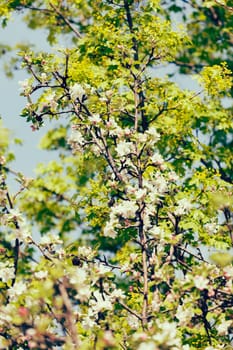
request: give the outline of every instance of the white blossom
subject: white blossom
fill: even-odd
[[[70,279],[70,282],[71,284],[80,285],[84,284],[85,280],[86,282],[87,277],[87,273],[85,269],[83,268],[73,269]]]
[[[20,90],[26,93],[27,92],[29,92],[31,88],[31,84],[30,79],[24,79],[26,80],[20,81],[18,83],[20,86]]]
[[[195,276],[193,279],[194,284],[197,289],[201,290],[206,289],[208,288],[209,280],[206,278],[202,276]]]
[[[12,304],[8,304],[6,305],[2,305],[0,309],[0,326],[4,325],[5,321],[7,323],[11,323],[12,321],[12,316],[14,313],[14,306],[13,308]]]
[[[24,219],[21,212],[17,209],[10,209],[9,212],[10,213],[6,215],[8,215],[8,220],[16,220],[22,222],[24,221]]]
[[[58,235],[50,233],[49,233],[45,235],[41,238],[40,244],[43,245],[58,244],[62,244],[63,242],[59,237]]]
[[[21,241],[25,243],[27,243],[31,241],[31,232],[28,226],[23,222],[18,229],[15,229],[13,233],[14,237],[19,239]]]
[[[126,128],[123,129],[124,133],[124,136],[129,137],[130,136],[132,132],[131,129],[130,129],[126,127]]]
[[[132,186],[128,186],[127,189],[127,193],[132,195],[135,199],[139,201],[144,199],[147,193],[147,189],[145,188],[137,188]]]
[[[117,146],[116,149],[116,151],[119,157],[123,157],[133,152],[133,143],[131,142],[124,141],[120,141]]]
[[[145,188],[143,189],[138,189],[135,194],[135,197],[137,201],[142,200],[146,197],[147,191]]]
[[[148,139],[148,135],[145,133],[139,133],[135,136],[137,137],[137,141],[141,143],[146,143]]]
[[[138,254],[136,253],[131,253],[130,256],[130,262],[135,262],[138,258]]]
[[[109,237],[113,239],[117,236],[117,233],[115,229],[114,228],[113,224],[110,222],[108,222],[104,228],[103,234],[105,237]]]
[[[48,271],[44,271],[40,270],[42,271],[35,272],[35,274],[34,274],[37,279],[43,279],[47,277],[48,275]]]
[[[91,259],[93,256],[93,251],[91,247],[81,246],[79,247],[78,248],[78,255],[83,256],[89,259]]]
[[[156,334],[152,336],[153,340],[154,340],[160,345],[174,346],[178,346],[180,345],[180,341],[178,337],[177,339],[177,324],[174,322],[168,322],[164,321],[166,322],[158,322],[159,330]]]
[[[76,100],[77,98],[81,101],[84,95],[85,95],[85,91],[83,87],[78,83],[75,83],[74,85],[70,87],[70,95],[73,100]]]
[[[86,317],[84,318],[83,319],[82,324],[84,328],[85,329],[89,329],[93,328],[96,324],[95,319],[91,319],[90,317]]]
[[[206,224],[205,223],[204,227],[209,234],[213,234],[217,233],[218,229],[219,229],[219,225],[218,224],[214,222],[211,222]]]
[[[48,80],[47,74],[43,72],[40,77],[42,83],[46,83]]]
[[[107,130],[108,128],[109,136],[116,136],[120,137],[124,134],[124,130],[117,124],[114,118],[110,118],[108,122],[107,121],[106,125]]]
[[[157,290],[153,293],[153,297],[151,305],[153,312],[159,312],[160,308],[160,304],[161,302],[158,290]]]
[[[129,314],[127,318],[127,321],[129,325],[132,329],[138,329],[140,325],[139,321],[137,317],[131,314]]]
[[[95,326],[96,323],[95,320],[96,313],[90,308],[88,308],[87,316],[86,314],[84,318],[83,316],[82,324],[85,329],[89,329]]]
[[[94,114],[90,116],[89,117],[89,121],[93,124],[95,125],[100,123],[101,122],[101,118],[99,114]]]
[[[80,131],[76,129],[76,126],[73,126],[71,132],[71,134],[68,140],[68,143],[72,145],[72,144],[76,143],[81,146],[85,143],[85,141]]]
[[[170,171],[168,174],[168,180],[171,182],[177,182],[179,180],[179,176],[173,171]]]
[[[120,269],[121,272],[124,273],[128,271],[129,269],[130,271],[130,264],[128,263],[126,263],[122,265]]]
[[[156,203],[158,200],[158,196],[163,195],[168,189],[167,183],[165,179],[162,175],[158,173],[155,177],[151,182],[147,181],[144,181],[144,185],[147,189],[148,187],[149,198],[150,196],[150,202]]]
[[[96,266],[95,271],[98,275],[98,276],[102,277],[111,271],[111,268],[107,266],[102,265],[104,264],[98,264],[100,265]]]
[[[52,109],[56,109],[58,105],[57,100],[56,102],[56,97],[55,92],[53,92],[51,93],[45,97],[45,101],[44,106],[48,106]]]
[[[148,342],[142,342],[137,349],[138,350],[158,350],[158,349],[154,342],[150,341]]]
[[[95,291],[93,294],[95,299],[90,301],[90,305],[91,305],[93,310],[97,313],[103,310],[111,310],[113,309],[113,305],[111,301],[109,296],[108,295],[104,295],[104,298],[103,296],[99,291]]]
[[[96,144],[92,144],[91,147],[91,149],[94,155],[97,155],[95,156],[99,157],[102,151],[101,146],[102,145]]]
[[[134,342],[135,341],[137,342],[142,341],[146,341],[148,338],[148,334],[144,332],[135,332],[133,335]]]
[[[226,278],[230,278],[231,276],[233,279],[233,266],[227,265],[229,266],[224,267],[223,269],[224,275]]]
[[[186,198],[183,198],[177,201],[178,206],[176,208],[174,212],[175,215],[180,216],[185,214],[189,212],[193,207],[193,206],[190,201]]]
[[[218,324],[216,328],[220,336],[221,335],[227,335],[228,333],[228,329],[233,325],[233,321],[232,320],[228,320],[222,319],[221,323],[219,325]]]
[[[164,160],[160,153],[156,152],[152,155],[151,160],[151,162],[154,164],[159,166],[163,164],[164,162]]]
[[[0,155],[0,165],[5,165],[6,161],[6,158],[2,155]]]
[[[131,201],[122,201],[121,203],[113,207],[112,210],[113,215],[119,215],[125,218],[134,218],[137,210],[138,210],[138,206],[135,202]]]
[[[81,301],[87,301],[91,296],[91,291],[90,286],[88,280],[88,274],[86,270],[86,267],[85,266],[81,268],[71,268],[67,273],[69,276],[70,283],[74,286],[77,292],[75,298],[80,300]]]
[[[0,278],[2,281],[2,282],[6,283],[10,280],[12,280],[15,276],[15,271],[14,266],[8,265],[8,263],[0,262]]]
[[[176,316],[176,317],[179,321],[180,326],[181,325],[185,325],[186,322],[190,321],[194,314],[192,310],[186,306],[184,305],[179,305],[177,309]]]
[[[124,299],[125,297],[125,296],[124,292],[120,289],[116,289],[112,292],[111,293],[111,298],[116,299]]]
[[[92,293],[90,286],[86,284],[87,285],[81,285],[77,287],[76,285],[76,287],[78,291],[77,296],[76,294],[75,298],[80,300],[81,302],[86,301],[91,297],[91,293]]]
[[[12,299],[13,299],[21,295],[26,292],[27,288],[25,283],[22,281],[16,281],[13,287],[10,287],[7,292],[11,300]]]
[[[149,230],[149,234],[153,236],[153,237],[160,238],[164,238],[164,231],[161,227],[157,226],[154,226]]]
[[[150,126],[148,130],[146,132],[151,138],[155,143],[160,139],[160,135],[157,131],[157,130],[154,126]]]

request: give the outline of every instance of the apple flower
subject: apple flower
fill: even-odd
[[[42,83],[43,84],[47,82],[48,81],[48,77],[46,73],[43,72],[40,77],[40,79]]]
[[[84,257],[88,259],[92,259],[94,255],[94,253],[91,247],[81,246],[79,247],[78,248],[78,255]]]
[[[127,318],[127,321],[129,325],[132,329],[138,329],[140,324],[138,318],[135,316],[131,314],[129,314]]]
[[[105,226],[103,233],[103,234],[105,237],[109,237],[113,239],[116,238],[117,234],[116,230],[114,228],[113,224],[110,222],[108,222]]]
[[[89,117],[89,122],[94,125],[95,125],[99,124],[102,120],[99,114],[94,114],[90,116]]]
[[[134,143],[125,141],[121,141],[117,144],[116,149],[116,151],[119,157],[123,157],[133,152],[133,144]]]
[[[36,272],[35,271],[34,276],[38,279],[43,279],[47,278],[48,274],[48,271],[41,271],[43,270]]]
[[[148,342],[142,342],[137,349],[138,350],[159,350],[157,346],[156,346],[154,342],[150,341]]]
[[[233,325],[233,321],[232,320],[228,320],[222,319],[220,325],[219,323],[216,327],[217,331],[221,336],[223,335],[227,335],[228,333],[228,329]]]
[[[13,287],[10,287],[7,292],[10,299],[12,300],[26,292],[27,288],[26,283],[22,281],[16,281]]]
[[[82,101],[82,99],[86,92],[85,91],[82,86],[78,83],[75,83],[74,85],[70,87],[70,95],[73,100],[80,99],[78,100]]]
[[[7,262],[0,262],[0,279],[1,279],[3,283],[7,283],[8,281],[13,279],[14,277],[15,279],[15,270],[13,264],[12,266]]]
[[[121,289],[115,289],[115,290],[111,292],[111,298],[114,300],[119,299],[121,300],[125,298],[126,297],[124,293]]]
[[[56,100],[56,96],[54,92],[50,93],[49,95],[45,96],[45,102],[43,104],[44,107],[49,107],[53,110],[55,110],[57,108],[58,104]]]
[[[152,336],[152,338],[158,345],[162,345],[164,347],[165,343],[168,346],[180,346],[180,340],[177,336],[177,324],[174,322],[166,322],[168,321],[162,322],[158,321],[157,324],[159,328],[159,330],[156,334]]]
[[[112,211],[113,215],[118,216],[118,215],[123,217],[124,218],[134,218],[138,209],[138,205],[135,202],[131,201],[123,201],[119,204],[118,204],[112,208]]]
[[[197,289],[202,290],[207,289],[209,284],[209,280],[206,278],[202,276],[195,276],[193,279],[194,284]]]
[[[158,133],[156,128],[154,126],[150,126],[148,130],[147,129],[146,134],[148,134],[153,141],[154,143],[158,142],[160,138],[160,134]]]
[[[179,325],[183,326],[184,325],[189,321],[190,321],[194,314],[190,308],[189,308],[185,305],[179,305],[177,309],[176,316],[176,317],[179,321]]]
[[[40,244],[43,245],[51,245],[62,244],[63,242],[59,237],[58,235],[50,233],[49,233],[45,235],[41,238]]]
[[[156,165],[159,166],[161,166],[164,162],[164,160],[160,153],[156,152],[155,152],[151,158],[151,162]]]
[[[180,216],[188,213],[193,207],[193,206],[190,201],[186,198],[183,198],[177,201],[178,206],[176,208],[174,212],[175,215]]]
[[[30,79],[26,79],[22,81],[19,81],[18,83],[20,86],[20,91],[22,91],[25,95],[29,95],[31,88],[31,81]]]
[[[95,291],[93,294],[95,300],[90,300],[90,305],[94,311],[96,313],[97,313],[103,310],[111,310],[113,309],[113,305],[111,301],[109,296],[108,295],[104,295],[104,298],[103,296],[99,291]]]

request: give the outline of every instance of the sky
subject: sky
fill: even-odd
[[[7,78],[3,70],[3,63],[7,59],[3,57],[3,62],[0,63],[0,91],[1,95],[0,114],[2,118],[4,126],[10,129],[11,139],[20,138],[23,142],[23,146],[11,144],[11,150],[15,153],[16,159],[11,166],[14,170],[22,172],[25,176],[32,177],[36,174],[34,171],[38,163],[51,160],[51,157],[56,156],[49,152],[39,149],[38,145],[41,138],[45,133],[48,126],[33,133],[29,124],[20,115],[21,110],[22,110],[27,102],[25,97],[20,96],[20,87],[18,82],[27,78],[26,72],[18,70],[14,72],[14,77],[10,79]],[[6,44],[13,45],[19,42],[33,42],[40,50],[49,49],[49,47],[46,41],[46,30],[37,30],[35,31],[28,29],[22,20],[22,15],[14,17],[5,29],[0,28],[0,44]],[[11,186],[15,187],[13,181]]]

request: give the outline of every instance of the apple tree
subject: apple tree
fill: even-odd
[[[11,25],[11,17],[19,12],[28,27],[36,30],[44,27],[51,50],[39,51],[22,44],[17,55],[8,47],[4,49],[25,72],[25,80],[19,82],[25,106],[21,113],[22,122],[28,122],[30,132],[47,127],[39,146],[51,152],[51,161],[47,164],[38,164],[35,179],[30,179],[12,169],[8,130],[0,124],[0,168],[1,174],[0,197],[1,212],[0,281],[0,349],[69,349],[207,350],[232,349],[232,285],[233,271],[231,249],[233,240],[232,201],[232,109],[230,105],[232,89],[232,8],[229,1],[139,1],[129,0],[59,1],[2,0],[0,10],[3,26]],[[179,67],[179,73],[198,80],[198,92],[191,88],[181,89],[174,79]],[[19,192],[12,193],[8,178],[12,173],[19,183]],[[166,64],[169,69],[169,75],[158,74]],[[61,36],[67,45],[59,45]]]

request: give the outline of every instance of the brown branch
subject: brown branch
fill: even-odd
[[[80,342],[79,341],[78,335],[75,323],[75,318],[72,310],[73,308],[72,304],[68,295],[66,287],[66,278],[64,277],[61,283],[60,282],[58,287],[66,310],[66,314],[67,330],[69,330],[70,335],[73,342],[74,348],[75,349],[79,349]]]
[[[137,215],[139,220],[139,222],[138,233],[141,245],[142,257],[143,279],[143,296],[142,317],[142,328],[146,328],[148,320],[148,276],[147,255],[147,250],[148,248],[147,243],[147,239],[144,227],[143,210],[145,206],[145,202],[141,202],[140,207],[140,209]],[[143,180],[141,168],[141,162],[139,156],[138,157],[137,161],[138,175],[138,184],[139,188],[143,188]]]
[[[141,322],[142,321],[142,317],[137,313],[130,308],[124,303],[118,300],[117,300],[119,304],[120,305],[131,314],[138,318]]]
[[[48,256],[40,246],[40,245],[35,242],[32,238],[30,238],[30,242],[38,248],[44,257],[46,259],[50,261],[53,261],[51,257]]]
[[[198,260],[206,263],[209,264],[209,262],[204,259],[204,258],[197,255],[191,252],[185,248],[179,245],[178,247],[177,245],[177,249],[181,250],[186,253],[192,256]]]
[[[136,94],[139,96],[136,98],[137,104],[137,108],[135,114],[135,126],[139,125],[138,124],[137,117],[137,111],[138,107],[140,107],[140,111],[143,131],[146,131],[148,128],[148,122],[144,114],[145,97],[141,88],[141,80],[137,78],[137,77],[133,75],[135,80],[134,87],[134,94]],[[128,0],[124,0],[124,6],[126,14],[126,17],[129,29],[132,35],[132,39],[134,54],[135,68],[140,71],[139,59],[139,55],[138,44],[137,40],[134,35],[133,22],[133,20],[130,9],[129,2]]]
[[[221,2],[217,0],[214,0],[216,4],[222,7],[226,10],[231,11],[229,12],[233,12],[233,7],[231,6],[226,5]]]
[[[70,20],[67,19],[57,7],[50,2],[49,4],[54,10],[63,20],[72,31],[78,38],[81,38],[81,35],[77,29],[71,24]]]
[[[11,282],[11,287],[13,287],[16,281],[16,277],[18,269],[18,265],[20,250],[20,243],[18,238],[15,239],[14,252],[14,277]],[[9,205],[10,209],[13,209],[13,204],[10,197],[8,190],[7,191],[6,195]],[[16,230],[17,230],[20,228],[18,223],[16,219],[15,218],[14,223]],[[4,185],[6,186],[5,182],[4,180]]]

